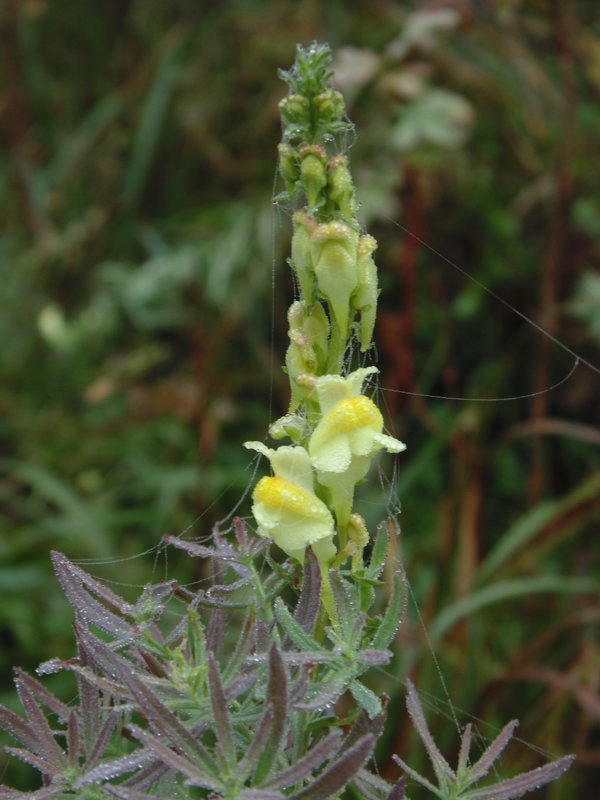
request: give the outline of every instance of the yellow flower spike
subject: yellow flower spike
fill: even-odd
[[[377,268],[373,258],[373,254],[377,247],[377,241],[370,235],[364,235],[360,238],[357,250],[357,289],[352,303],[361,313],[360,331],[361,349],[362,353],[367,350],[371,342],[375,323],[378,291]]]
[[[323,570],[336,553],[336,548],[333,542],[334,530],[334,521],[329,509],[314,493],[314,482],[312,465],[307,451],[301,447],[282,446],[274,451],[260,442],[247,442],[243,445],[264,455],[269,459],[275,476],[261,478],[254,490],[252,511],[258,526],[259,534],[274,541],[287,555],[303,563],[305,548],[310,544]]]
[[[319,482],[330,490],[339,529],[345,531],[350,521],[355,485],[366,475],[375,454],[382,449],[397,453],[405,450],[405,445],[398,440],[383,433],[383,419],[378,409],[372,401],[361,393],[363,382],[368,375],[378,371],[375,367],[358,369],[346,377],[328,375],[315,378],[315,387],[323,416],[309,439],[308,451]]]
[[[308,303],[312,303],[313,285],[315,274],[311,251],[311,235],[317,226],[316,221],[308,216],[304,209],[294,213],[294,232],[292,237],[290,265],[297,275],[303,299]]]
[[[311,236],[311,253],[319,290],[328,301],[340,333],[343,342],[347,337],[351,295],[357,287],[357,255],[358,235],[356,231],[339,220],[319,225]]]

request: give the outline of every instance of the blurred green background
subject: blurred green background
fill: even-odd
[[[72,654],[71,614],[51,572],[48,550],[59,549],[72,558],[110,562],[89,568],[105,579],[133,585],[162,577],[165,559],[128,558],[157,545],[163,532],[205,536],[236,504],[252,477],[241,441],[262,438],[268,423],[287,408],[287,380],[280,369],[287,342],[286,309],[293,292],[286,260],[290,231],[288,210],[272,207],[279,126],[277,103],[286,91],[276,72],[292,65],[296,42],[329,41],[334,50],[336,76],[358,134],[351,152],[363,223],[377,238],[382,291],[376,339],[386,425],[409,445],[391,485],[374,477],[359,500],[371,527],[400,502],[402,535],[397,545],[461,724],[475,717],[482,738],[517,715],[522,739],[552,754],[578,753],[577,767],[539,798],[596,798],[600,777],[600,376],[582,365],[558,388],[542,392],[569,374],[575,359],[493,296],[494,292],[585,359],[600,365],[600,10],[595,0],[528,0],[404,2],[135,0],[4,0],[1,7],[0,154],[0,702],[14,706],[10,667]],[[410,600],[393,677],[381,675],[379,688],[391,694],[392,720],[380,756],[383,774],[396,775],[388,753],[399,752],[416,770],[428,766],[403,711],[401,677],[412,675],[438,738],[451,758],[458,739],[423,628]],[[543,763],[533,747],[513,746],[504,759],[507,773]],[[186,582],[198,577],[198,566],[169,555],[168,574]],[[522,398],[493,403],[421,397]],[[448,264],[448,259],[468,271],[475,283]]]

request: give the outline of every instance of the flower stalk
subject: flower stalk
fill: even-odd
[[[404,443],[383,433],[383,418],[377,406],[363,391],[366,379],[378,371],[374,366],[349,371],[353,352],[365,353],[370,349],[375,323],[378,290],[377,270],[373,257],[377,244],[373,237],[360,231],[354,185],[344,146],[354,127],[346,118],[343,96],[329,85],[331,54],[328,45],[313,45],[307,49],[298,47],[294,68],[279,73],[290,89],[280,106],[283,134],[279,149],[279,169],[286,190],[277,198],[294,206],[290,263],[299,295],[288,310],[289,340],[284,366],[290,382],[289,412],[269,427],[273,439],[290,439],[292,444],[273,449],[254,441],[245,444],[268,458],[274,476],[261,478],[253,492],[253,512],[259,534],[272,540],[289,556],[303,564],[306,547],[310,545],[321,570],[321,601],[334,628],[339,622],[328,573],[330,568],[341,568],[350,558],[353,575],[362,570],[362,553],[370,538],[364,519],[353,510],[355,486],[365,477],[376,454],[383,449],[396,454],[405,449]]]

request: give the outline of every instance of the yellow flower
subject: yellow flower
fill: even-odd
[[[260,442],[246,442],[244,446],[265,455],[270,461],[275,476],[261,478],[254,490],[252,511],[258,526],[258,532],[263,536],[271,539],[288,555],[302,562],[306,547],[310,544],[320,564],[328,562],[337,552],[333,543],[334,520],[326,505],[315,495],[313,471],[309,455],[303,447],[282,446],[275,450],[269,448]]]
[[[348,524],[352,508],[355,484],[366,475],[374,455],[381,449],[396,453],[403,451],[406,446],[398,440],[383,433],[383,418],[378,408],[369,398],[361,394],[363,382],[368,375],[378,371],[374,366],[357,370],[346,377],[331,375],[322,376],[315,379],[315,387],[323,416],[310,438],[308,449],[319,482],[330,490],[332,502],[339,526],[345,528]]]

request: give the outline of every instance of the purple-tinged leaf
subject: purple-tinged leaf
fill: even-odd
[[[256,728],[253,738],[244,756],[238,765],[238,774],[242,783],[250,774],[256,767],[261,756],[268,742],[271,735],[274,713],[271,704],[267,704],[262,717]]]
[[[375,743],[375,737],[368,735],[361,739],[353,746],[347,749],[311,783],[291,796],[292,800],[325,800],[332,797],[342,790],[364,764],[372,754]]]
[[[388,795],[386,800],[405,800],[406,794],[406,787],[407,781],[405,776],[402,776],[394,785]]]
[[[287,711],[287,677],[285,668],[280,651],[274,641],[270,649],[269,666],[269,676],[265,700],[272,705],[274,713],[273,724],[273,736],[272,743],[275,749],[278,749],[284,734],[285,730]]]
[[[241,694],[249,689],[256,681],[258,677],[256,671],[252,672],[246,672],[228,684],[224,689],[226,699],[228,704]]]
[[[78,687],[81,720],[84,728],[83,734],[85,743],[85,748],[88,752],[92,746],[100,725],[100,711],[101,707],[100,694],[97,686],[78,670],[74,672]],[[78,657],[79,664],[83,667],[89,667],[93,670],[95,666],[93,660],[84,643],[79,637],[78,627],[74,626],[77,641]]]
[[[411,681],[406,679],[407,695],[406,706],[414,726],[422,741],[432,762],[438,780],[441,784],[442,776],[456,783],[456,775],[437,747],[430,732],[416,691]]]
[[[123,783],[115,786],[111,785],[107,785],[103,786],[103,792],[107,793],[121,800],[164,800],[164,795],[149,794],[144,792],[133,789],[124,788]]]
[[[122,786],[130,786],[142,790],[153,785],[170,771],[170,767],[164,763],[161,759],[156,759],[148,764],[135,774],[123,781]]]
[[[240,668],[242,662],[246,655],[251,652],[255,645],[256,641],[256,621],[254,611],[251,607],[246,615],[233,653],[227,664],[223,677],[225,682],[229,683]]]
[[[111,590],[101,582],[95,579],[83,570],[71,562],[62,554],[56,551],[52,551],[51,555],[55,571],[62,586],[62,577],[69,575],[71,579],[75,580],[82,585],[86,587],[110,607],[121,614],[131,617],[133,612],[133,606]]]
[[[259,789],[245,789],[236,795],[236,800],[285,800],[285,795],[279,792]]]
[[[471,737],[472,727],[470,722],[465,727],[462,734],[457,766],[457,775],[461,777],[466,774],[466,770],[468,769],[469,756],[471,743]]]
[[[339,746],[342,735],[339,729],[335,728],[330,731],[328,735],[310,748],[306,754],[295,762],[289,767],[281,771],[262,784],[262,788],[273,789],[284,789],[301,782],[308,777],[325,762],[330,759]]]
[[[136,649],[139,656],[147,667],[150,674],[156,677],[163,678],[167,678],[167,672],[161,663],[154,655],[143,648],[140,647]]]
[[[358,789],[359,793],[364,796],[365,800],[386,800],[390,791],[391,787],[389,783],[377,775],[370,772],[362,767],[357,773],[352,780],[353,785]]]
[[[492,786],[471,791],[464,795],[465,800],[503,800],[516,800],[528,792],[533,791],[559,778],[568,770],[575,759],[575,755],[569,755],[551,763],[498,783]]]
[[[373,735],[377,741],[384,730],[385,719],[385,714],[383,713],[371,719],[365,710],[362,708],[344,740],[343,746],[346,748],[354,745],[359,739],[368,734]]]
[[[131,724],[127,730],[150,751],[154,756],[158,756],[164,763],[177,772],[185,776],[188,782],[194,785],[217,791],[222,790],[222,785],[212,769],[210,773],[200,768],[195,761],[189,759],[184,755],[176,752],[160,739],[149,732]]]
[[[355,659],[356,662],[370,666],[377,666],[389,663],[392,657],[391,651],[387,650],[379,650],[374,649],[370,650],[362,650],[356,654]]]
[[[392,757],[395,762],[403,769],[405,773],[415,781],[427,789],[436,797],[441,798],[443,797],[440,791],[432,783],[410,767],[397,755],[393,754]]]
[[[350,677],[346,671],[339,671],[329,680],[323,685],[320,691],[299,703],[295,703],[294,710],[309,712],[320,711],[336,702],[342,694],[346,691]]]
[[[92,624],[119,640],[130,641],[134,638],[133,627],[126,622],[93,597],[84,587],[85,583],[95,589],[99,587],[104,589],[101,584],[91,579],[87,582],[83,580],[87,574],[70,563],[65,557],[58,554],[53,554],[55,571],[59,581],[69,601],[75,610],[77,618],[83,619],[87,625]],[[120,600],[115,594],[107,590],[103,595],[98,588],[96,592],[105,602],[109,603],[109,598],[114,597]],[[121,601],[122,605],[130,612],[131,606]]]
[[[73,711],[72,711],[68,721],[67,736],[69,762],[71,766],[77,766],[79,763],[79,759],[82,754],[81,742],[79,732],[79,726],[77,714]]]
[[[32,730],[35,734],[37,741],[36,747],[32,748],[35,753],[46,759],[60,772],[66,765],[66,758],[63,750],[59,747],[49,726],[45,716],[38,705],[28,687],[22,680],[16,678],[15,683],[19,697],[27,716]]]
[[[93,784],[99,784],[117,778],[124,774],[137,770],[143,766],[149,761],[153,760],[154,756],[151,751],[138,749],[138,750],[120,757],[100,763],[92,769],[86,770],[86,772],[74,781],[73,788],[78,789]]]
[[[42,773],[42,775],[54,779],[62,774],[61,770],[56,768],[57,766],[27,750],[20,748],[9,747],[5,747],[5,752],[13,756],[34,767]]]
[[[208,628],[206,636],[207,647],[218,657],[221,655],[225,636],[225,629],[227,620],[227,616],[222,607],[216,606],[211,610]]]
[[[208,674],[209,694],[217,738],[217,745],[229,770],[230,775],[234,772],[236,763],[236,752],[230,715],[218,667],[211,652],[208,652]]]
[[[218,584],[213,586],[207,590],[205,595],[207,598],[217,600],[225,596],[226,597],[247,586],[251,583],[251,578],[249,574],[247,577],[241,578],[229,584]]]
[[[246,550],[248,543],[248,538],[246,528],[244,523],[242,519],[238,516],[234,516],[233,521],[234,530],[237,542],[239,546],[242,550]]]
[[[13,711],[5,707],[0,705],[0,726],[13,737],[30,749],[35,752],[40,752],[40,749],[37,736],[34,728]]]
[[[477,762],[470,767],[468,775],[468,781],[467,785],[474,783],[484,777],[489,771],[494,762],[498,759],[512,737],[514,732],[518,725],[518,720],[511,720],[502,730],[481,756]]]
[[[277,644],[273,641],[269,654],[269,675],[265,698],[265,704],[270,705],[273,712],[273,719],[269,741],[259,759],[254,776],[255,784],[260,785],[268,776],[281,748],[286,727],[287,705],[287,677],[284,664]]]
[[[90,743],[91,747],[89,754],[86,760],[86,765],[87,769],[93,769],[104,753],[114,731],[120,715],[117,711],[110,710],[104,722],[100,728],[94,741]]]
[[[59,784],[57,785],[46,786],[31,792],[22,792],[0,784],[0,800],[48,800],[53,797],[64,796],[64,787]]]
[[[60,722],[64,724],[68,721],[71,711],[71,709],[57,698],[37,680],[18,667],[14,669],[17,676],[42,703],[45,706],[56,715]]]
[[[311,547],[306,548],[304,564],[302,590],[293,616],[295,620],[307,634],[311,634],[314,627],[320,604],[320,596],[321,574],[317,559],[313,552]]]
[[[352,641],[354,626],[357,620],[358,610],[348,588],[346,583],[337,570],[329,570],[329,577],[332,591],[342,633],[346,641]]]
[[[372,773],[366,769],[361,768],[352,780],[352,784],[366,800],[405,800],[406,779],[403,775],[396,783],[392,785],[377,775]]]

